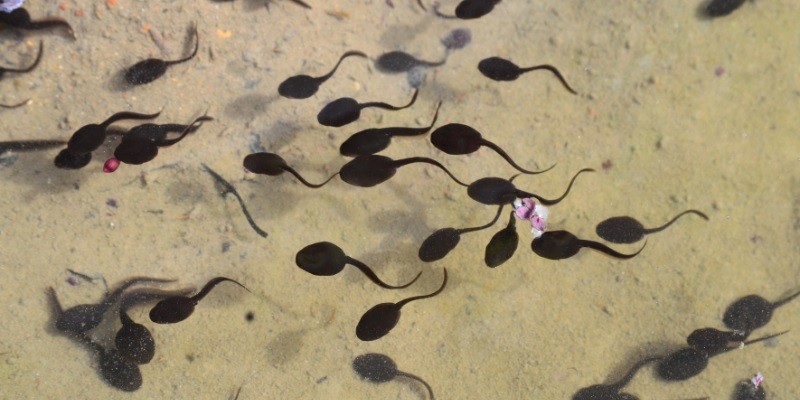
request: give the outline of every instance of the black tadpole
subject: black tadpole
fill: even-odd
[[[74,32],[70,24],[66,21],[60,18],[55,18],[55,17],[36,20],[32,20],[28,11],[24,8],[18,8],[8,13],[0,12],[0,22],[17,29],[26,30],[43,30],[58,27],[62,27],[66,29],[72,39],[76,39]]]
[[[218,191],[223,198],[228,194],[232,194],[238,201],[243,213],[252,229],[260,236],[265,238],[268,236],[267,232],[261,229],[256,223],[247,209],[243,200],[236,189],[226,180],[220,176],[220,175],[205,164],[201,164],[202,168],[212,176],[216,182],[220,185],[222,190]]]
[[[324,75],[319,77],[314,77],[307,75],[296,75],[288,78],[281,83],[278,88],[278,92],[281,96],[292,99],[306,99],[316,94],[322,84],[333,76],[344,59],[353,56],[365,58],[369,57],[361,51],[348,51],[343,54],[331,71]]]
[[[0,66],[0,80],[7,72],[18,73],[24,73],[29,72],[36,68],[41,60],[43,52],[43,43],[44,42],[40,41],[37,55],[35,59],[29,66],[25,67],[16,68],[8,67],[4,67]],[[27,103],[27,100],[19,105],[5,106],[3,107],[8,108],[12,108],[17,107],[23,104]],[[1,11],[0,14],[4,14]]]
[[[558,69],[551,65],[545,64],[529,67],[522,68],[510,61],[499,57],[490,57],[479,62],[478,68],[481,73],[488,78],[497,81],[515,81],[521,74],[536,70],[547,70],[554,74],[569,93],[577,95],[577,92],[568,84],[563,76]]]
[[[307,272],[317,276],[332,276],[337,274],[343,270],[346,264],[350,264],[357,268],[374,283],[379,286],[386,289],[400,289],[408,287],[416,281],[420,276],[422,272],[419,272],[409,283],[399,286],[395,286],[389,285],[380,280],[370,267],[360,261],[347,256],[341,248],[334,244],[329,242],[317,242],[309,245],[300,250],[296,255],[295,261],[297,266]]]
[[[295,170],[287,164],[285,160],[277,154],[265,152],[248,154],[243,161],[244,168],[253,173],[262,175],[275,176],[288,172],[297,178],[301,183],[310,188],[319,188],[325,185],[339,173],[335,173],[323,182],[318,184],[310,183]]]
[[[132,85],[137,85],[149,83],[159,78],[164,75],[168,67],[172,65],[182,63],[193,59],[197,53],[199,48],[199,39],[197,27],[193,24],[192,31],[195,41],[194,51],[187,57],[179,60],[167,60],[152,58],[140,61],[127,69],[124,75],[125,81]]]
[[[496,177],[488,177],[479,179],[468,185],[468,196],[479,203],[487,205],[494,205],[511,204],[517,198],[522,198],[531,197],[537,199],[542,205],[553,205],[558,203],[564,199],[569,193],[575,181],[579,175],[585,172],[595,172],[590,168],[586,168],[577,172],[573,177],[564,193],[559,197],[555,199],[545,199],[538,195],[517,189],[513,183],[508,179]]]
[[[407,72],[416,67],[437,67],[445,64],[447,60],[446,56],[442,60],[433,62],[418,59],[407,53],[400,51],[392,51],[380,55],[375,61],[376,68],[381,72],[389,74],[395,74]]]
[[[644,366],[649,363],[659,360],[661,357],[648,357],[634,364],[624,376],[614,383],[610,384],[599,384],[590,386],[579,390],[572,398],[572,400],[616,400],[620,399],[620,392],[632,379],[639,370]]]
[[[417,128],[405,127],[372,128],[360,131],[352,135],[340,145],[340,155],[352,157],[363,155],[372,155],[384,150],[388,147],[393,137],[407,137],[420,136],[425,134],[431,130],[437,121],[441,102],[438,102],[433,118],[429,126]]]
[[[323,126],[340,127],[355,121],[360,117],[361,110],[365,108],[372,107],[380,108],[393,111],[405,109],[413,105],[417,99],[418,91],[416,89],[410,102],[403,106],[395,106],[381,102],[358,103],[355,99],[346,97],[340,98],[329,103],[318,113],[317,118],[318,122]]]
[[[490,227],[495,224],[501,214],[504,205],[501,205],[493,219],[486,224],[474,227],[456,229],[451,227],[439,229],[434,232],[424,240],[419,249],[418,256],[422,262],[432,262],[442,259],[459,244],[461,234],[479,231]]]
[[[364,380],[375,383],[382,383],[389,382],[395,379],[399,376],[408,378],[416,381],[422,384],[428,392],[430,400],[436,400],[432,388],[428,383],[418,376],[398,370],[395,362],[389,357],[383,354],[375,353],[368,353],[357,356],[353,361],[352,367],[359,377]]]
[[[590,248],[615,258],[624,259],[629,259],[635,257],[644,249],[646,242],[639,250],[632,254],[624,254],[616,251],[601,243],[593,241],[580,239],[573,234],[567,231],[560,230],[558,231],[548,231],[543,233],[541,237],[534,239],[531,244],[531,248],[533,252],[541,257],[552,260],[560,260],[569,258],[575,255],[584,247]]]
[[[116,349],[106,349],[98,346],[99,360],[99,367],[102,377],[107,383],[116,388],[126,392],[132,392],[138,390],[141,386],[143,382],[141,372],[138,365],[133,361],[125,357]]]
[[[783,299],[773,303],[758,295],[748,295],[737,300],[728,306],[724,313],[723,320],[725,326],[736,331],[751,332],[766,325],[771,320],[774,310],[780,307],[800,296],[800,290],[790,295]]]
[[[440,13],[437,2],[433,9],[438,17],[448,19],[455,19],[455,18],[467,20],[472,19],[476,19],[486,15],[493,10],[494,6],[498,4],[502,0],[463,0],[456,6],[455,15],[447,15]]]
[[[519,236],[516,230],[516,217],[514,211],[509,214],[509,220],[507,226],[493,235],[490,241],[486,246],[484,260],[486,265],[491,268],[495,268],[501,265],[511,258],[517,249],[519,241]]]
[[[417,296],[404,299],[397,303],[382,303],[375,306],[368,310],[361,318],[356,328],[356,334],[359,339],[363,341],[373,341],[381,338],[390,332],[398,324],[401,313],[401,308],[408,303],[414,301],[434,297],[443,291],[446,286],[448,278],[447,270],[443,268],[444,274],[443,281],[439,289],[434,292],[427,295]]]
[[[518,165],[504,150],[494,143],[484,139],[480,132],[469,126],[457,123],[451,123],[442,126],[433,131],[430,138],[432,144],[438,149],[450,155],[466,155],[478,151],[481,146],[486,146],[496,152],[503,158],[513,167],[522,173],[531,175],[544,173],[552,169],[555,165],[540,171],[533,171],[525,169]]]
[[[250,292],[244,285],[232,279],[224,277],[216,277],[207,282],[205,286],[196,294],[190,297],[186,296],[175,296],[160,301],[150,310],[149,316],[152,322],[160,324],[171,324],[180,322],[192,315],[197,304],[201,300],[218,284],[225,281],[234,283]]]
[[[362,187],[371,187],[387,181],[395,175],[399,167],[414,163],[425,163],[435,166],[445,172],[453,181],[462,186],[468,186],[457,178],[445,167],[435,160],[424,157],[411,157],[398,160],[394,160],[388,157],[380,155],[365,155],[355,157],[347,163],[340,169],[339,174],[342,180],[351,185]]]
[[[622,216],[612,217],[603,221],[597,225],[596,232],[598,236],[607,241],[614,243],[632,244],[643,239],[645,235],[662,231],[671,225],[681,217],[687,214],[694,214],[702,218],[707,221],[708,217],[703,213],[697,210],[687,210],[682,212],[666,223],[661,226],[654,228],[646,228],[637,220],[628,216]]]
[[[668,381],[682,381],[694,377],[703,371],[708,365],[709,358],[716,355],[721,354],[740,347],[753,344],[780,336],[788,332],[788,330],[780,333],[774,334],[743,342],[741,346],[731,347],[714,354],[710,354],[697,348],[689,347],[677,350],[664,357],[657,365],[656,370],[657,376],[662,379]]]

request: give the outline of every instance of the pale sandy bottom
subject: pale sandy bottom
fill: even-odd
[[[613,380],[641,356],[679,348],[694,328],[722,327],[721,313],[734,299],[753,292],[774,300],[800,288],[800,137],[799,8],[792,0],[751,1],[729,17],[709,22],[696,17],[697,1],[505,1],[483,19],[466,22],[439,19],[418,9],[414,1],[334,1],[308,0],[315,8],[309,12],[287,1],[273,1],[268,13],[259,2],[161,1],[67,2],[67,11],[50,2],[30,0],[31,14],[64,16],[76,29],[77,42],[52,33],[22,36],[0,31],[0,66],[29,61],[41,37],[46,49],[40,68],[27,75],[7,75],[0,84],[0,102],[33,98],[28,107],[0,111],[0,140],[67,138],[78,128],[121,111],[153,112],[163,108],[159,122],[185,122],[206,109],[218,119],[143,166],[124,166],[112,176],[101,172],[109,147],[82,171],[62,171],[51,165],[57,151],[20,155],[15,164],[0,168],[0,305],[0,398],[226,399],[242,384],[241,399],[417,399],[422,395],[406,381],[375,386],[359,379],[349,366],[356,355],[374,351],[390,355],[402,369],[427,379],[439,399],[568,399],[581,387]],[[652,227],[691,207],[709,214],[709,223],[690,216],[649,238],[642,254],[625,262],[586,249],[569,261],[547,261],[534,255],[522,223],[520,248],[513,259],[495,270],[483,266],[483,247],[507,217],[493,229],[463,236],[460,246],[444,260],[425,265],[416,258],[418,246],[435,228],[481,226],[496,212],[467,198],[466,191],[433,167],[404,166],[390,182],[372,189],[353,188],[337,180],[319,191],[306,188],[289,176],[267,177],[244,173],[240,162],[254,143],[281,155],[310,180],[319,182],[344,164],[337,145],[357,130],[378,126],[427,124],[437,101],[443,101],[439,125],[456,121],[475,127],[525,166],[558,165],[548,174],[516,179],[517,186],[555,198],[578,169],[591,166],[599,172],[580,177],[568,199],[551,208],[551,226],[597,241],[593,226],[610,216],[631,215]],[[68,285],[66,268],[103,276],[111,284],[136,275],[179,279],[180,285],[199,286],[218,274],[237,279],[254,291],[252,296],[231,285],[220,285],[187,321],[170,327],[151,324],[143,307],[131,315],[151,329],[158,344],[156,358],[142,369],[145,385],[132,395],[106,386],[96,371],[96,358],[85,348],[52,332],[45,288],[53,286],[65,306],[98,301],[104,293],[101,285]],[[645,399],[729,398],[736,382],[762,371],[772,399],[800,399],[800,301],[777,310],[771,323],[754,335],[792,330],[778,340],[715,357],[704,374],[683,383],[659,383],[649,366],[625,390]],[[349,59],[311,100],[293,101],[277,97],[277,84],[291,74],[325,74],[345,50],[357,49],[374,56],[398,48],[429,61],[442,56],[439,38],[458,26],[473,32],[473,43],[430,74],[414,108],[394,113],[365,109],[361,121],[340,129],[319,127],[314,116],[324,104],[340,96],[402,104],[412,94],[403,75],[381,75],[365,60]],[[293,265],[297,250],[322,239],[337,243],[350,255],[370,265],[388,282],[403,282],[423,269],[419,282],[405,291],[387,291],[370,284],[353,267],[336,277],[313,277]],[[468,157],[444,156],[425,139],[396,140],[386,155],[435,157],[467,183],[484,176],[510,176],[515,172],[488,148]],[[408,304],[396,329],[378,342],[361,343],[353,334],[357,320],[372,305],[429,292],[439,286],[443,266],[450,272],[450,282],[440,297]],[[183,54],[187,28],[195,20],[200,30],[200,52],[195,60],[173,67],[162,80],[124,92],[112,86],[113,77],[124,67],[146,57],[178,58]],[[477,61],[497,54],[523,65],[554,64],[581,94],[570,95],[546,72],[529,73],[513,83],[492,82],[477,73]],[[234,198],[221,199],[200,163],[207,164],[235,184],[269,237],[264,240],[249,229]],[[170,53],[162,53],[143,30],[146,25],[161,32]],[[626,253],[639,249],[638,244],[612,246]],[[452,10],[456,1],[443,1],[442,10]]]

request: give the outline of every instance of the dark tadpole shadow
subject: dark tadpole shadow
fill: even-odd
[[[266,112],[271,104],[278,99],[278,95],[268,95],[253,93],[240,96],[227,105],[224,112],[226,116],[234,119],[251,120]]]

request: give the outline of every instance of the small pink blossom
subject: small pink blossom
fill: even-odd
[[[532,198],[524,198],[522,199],[516,199],[513,203],[515,215],[518,219],[529,221],[531,225],[531,231],[535,239],[541,237],[547,228],[547,219],[549,215],[549,211],[545,206],[537,204]]]

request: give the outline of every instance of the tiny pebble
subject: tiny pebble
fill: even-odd
[[[116,200],[112,198],[110,198],[106,200],[106,205],[113,208],[117,208],[118,206],[118,204]]]
[[[725,69],[721,66],[720,66],[715,69],[715,74],[717,77],[721,76],[725,73]]]

